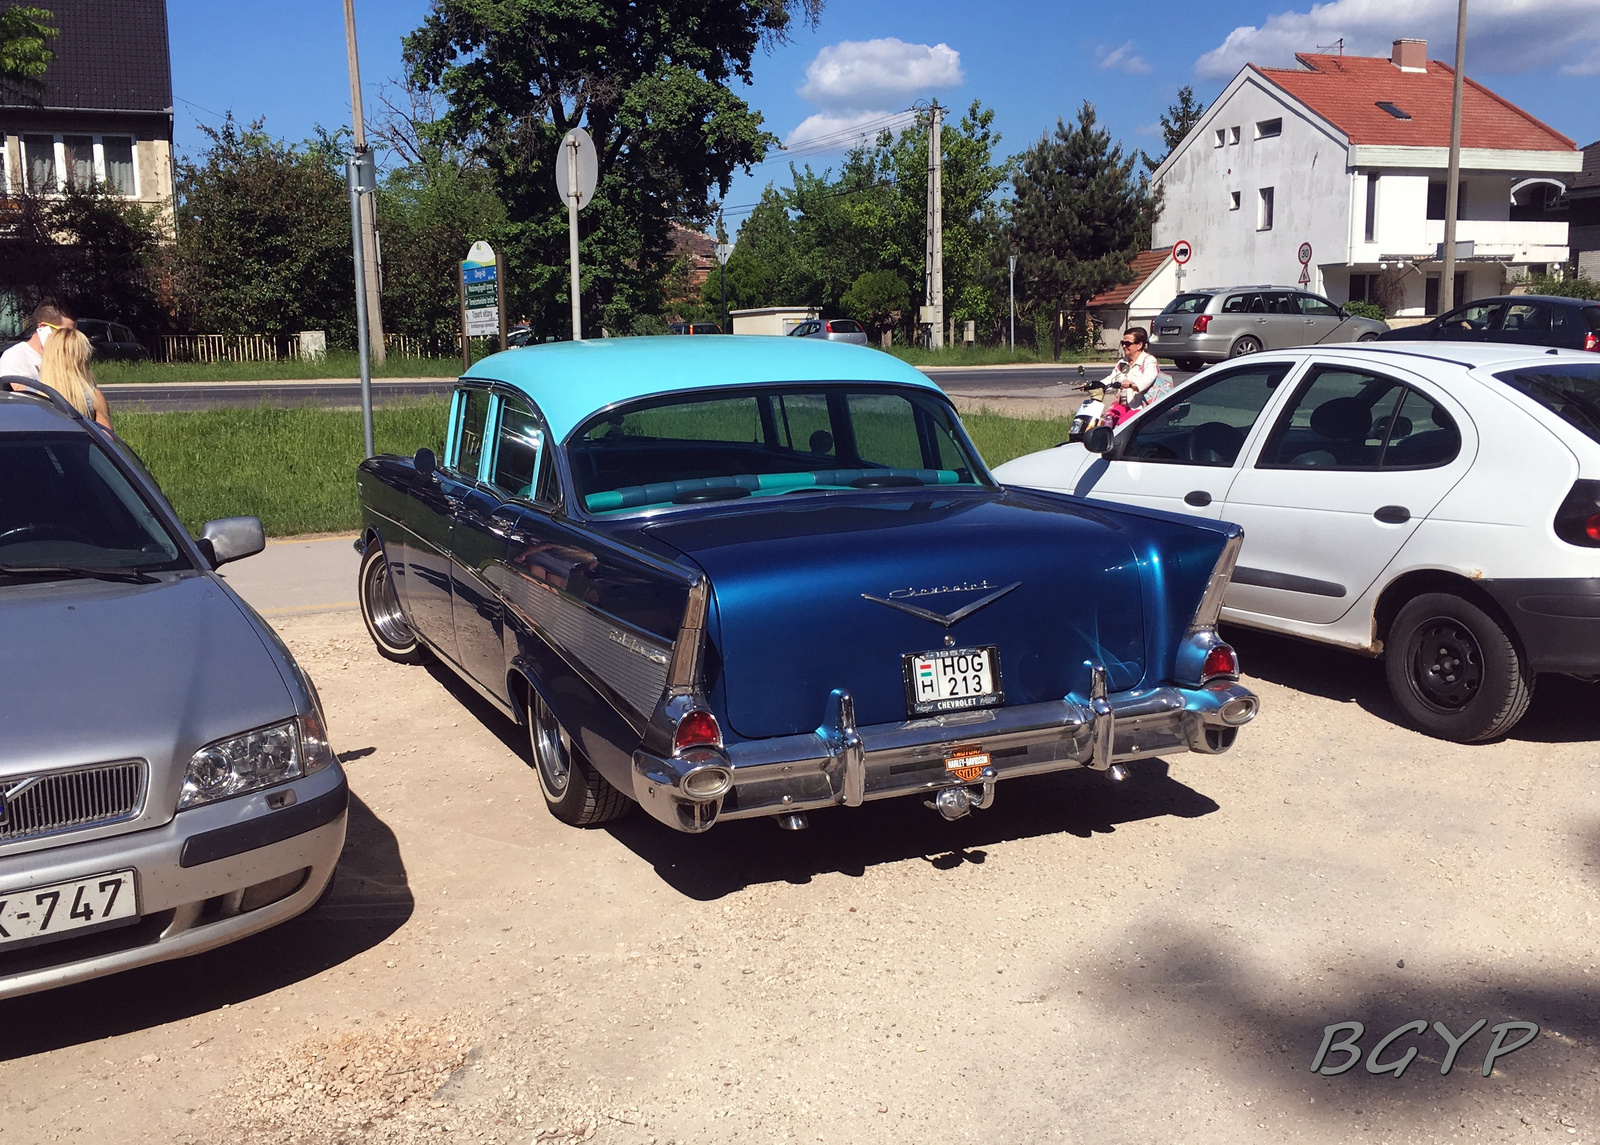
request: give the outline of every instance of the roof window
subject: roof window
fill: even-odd
[[[1376,101],[1376,106],[1398,120],[1410,120],[1412,116],[1390,101]]]

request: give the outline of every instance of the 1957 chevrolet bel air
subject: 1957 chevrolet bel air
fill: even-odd
[[[612,819],[636,802],[669,827],[699,833],[721,820],[774,815],[782,827],[804,827],[809,810],[917,794],[949,820],[992,804],[997,780],[1083,766],[1121,778],[1125,762],[1175,750],[1222,753],[1259,708],[1213,625],[1241,539],[1236,526],[996,485],[947,399],[923,374],[874,349],[796,339],[663,337],[589,341],[514,349],[478,362],[454,392],[444,456],[373,457],[357,473],[363,520],[359,598],[368,629],[383,655],[413,664],[436,656],[528,732],[535,773],[554,815],[578,826]]]

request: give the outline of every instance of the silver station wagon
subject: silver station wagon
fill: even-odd
[[[264,543],[260,522],[250,517],[207,522],[198,541],[191,539],[131,451],[62,402],[0,389],[0,756],[0,999],[218,947],[284,921],[311,907],[327,884],[343,845],[349,788],[331,749],[316,691],[272,630],[213,571],[219,564],[260,551]]]
[[[1203,288],[1178,295],[1150,324],[1150,351],[1158,357],[1174,360],[1179,369],[1198,370],[1211,363],[1262,351],[1318,344],[1373,341],[1390,328],[1384,322],[1352,315],[1329,300],[1295,287],[1262,285],[1225,288]]]

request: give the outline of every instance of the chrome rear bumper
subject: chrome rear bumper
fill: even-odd
[[[733,744],[724,749],[734,784],[718,801],[689,800],[673,780],[685,763],[640,750],[634,754],[634,797],[655,817],[679,830],[698,833],[719,820],[784,814],[972,785],[945,769],[950,749],[969,746],[988,755],[991,781],[1082,767],[1106,770],[1117,764],[1178,750],[1217,754],[1231,747],[1237,728],[1253,719],[1260,706],[1256,696],[1236,681],[1220,680],[1194,688],[1167,686],[1106,696],[1098,676],[1094,695],[1086,702],[1073,699],[944,715],[857,728],[851,696],[839,690],[831,694],[823,723],[816,732]]]

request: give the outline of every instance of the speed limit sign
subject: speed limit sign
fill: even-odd
[[[1190,261],[1193,252],[1192,245],[1188,240],[1179,240],[1173,245],[1172,256],[1175,262],[1181,266]]]
[[[1312,258],[1313,253],[1311,244],[1308,242],[1303,242],[1300,246],[1298,252],[1299,262],[1303,265],[1309,264]]]

